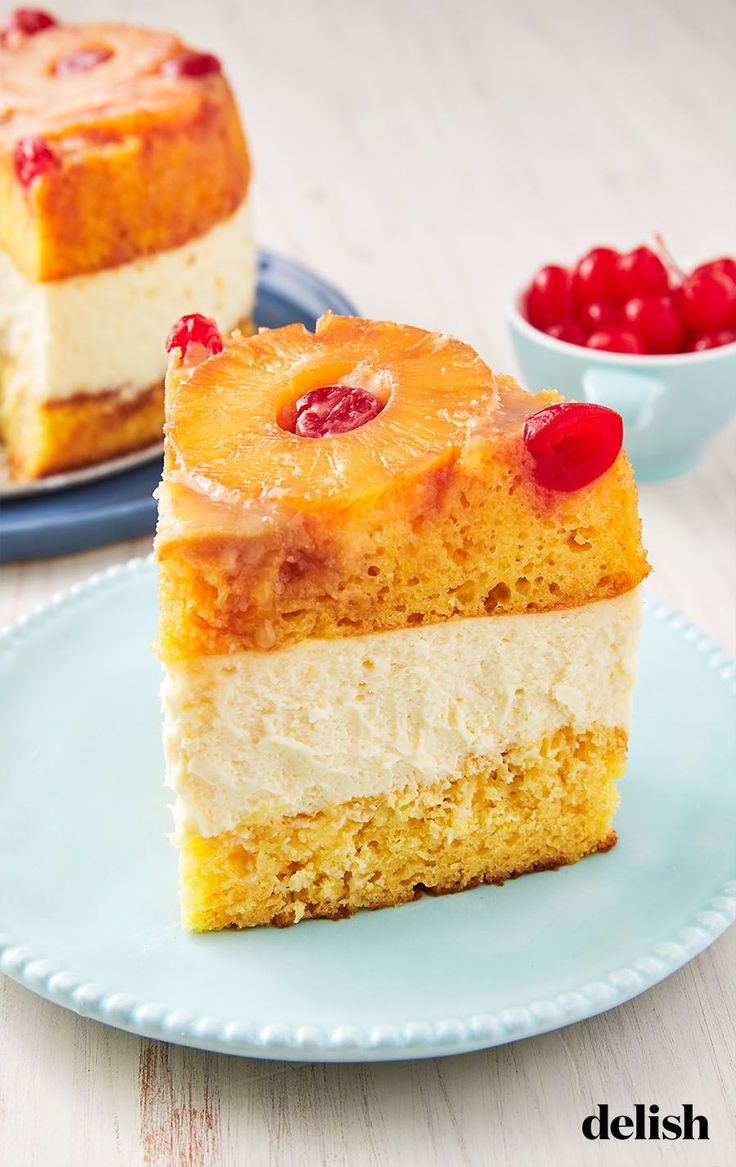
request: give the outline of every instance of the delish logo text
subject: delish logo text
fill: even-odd
[[[587,1116],[582,1123],[582,1133],[587,1140],[623,1140],[631,1138],[638,1140],[708,1140],[708,1121],[704,1116],[695,1114],[693,1104],[683,1103],[681,1114],[660,1115],[658,1104],[635,1104],[633,1117],[627,1114],[609,1115],[609,1106],[605,1103],[598,1103],[596,1112]]]

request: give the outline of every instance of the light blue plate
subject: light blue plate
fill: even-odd
[[[474,1050],[547,1031],[607,1010],[657,983],[713,942],[736,913],[736,784],[734,780],[736,667],[700,633],[662,605],[648,603],[630,764],[624,787],[617,848],[572,867],[443,898],[424,898],[398,909],[361,913],[348,921],[303,923],[295,927],[193,936],[179,930],[175,854],[164,836],[170,825],[159,741],[158,665],[150,649],[155,620],[154,568],[149,561],[132,561],[75,589],[6,634],[0,657],[2,767],[0,817],[0,968],[38,994],[86,1016],[147,1036],[223,1052],[296,1060],[343,1061],[420,1057]]]

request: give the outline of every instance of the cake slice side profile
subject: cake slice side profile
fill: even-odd
[[[255,295],[256,259],[249,209],[250,161],[235,101],[216,57],[190,49],[174,34],[113,23],[66,24],[39,10],[17,9],[0,29],[0,428],[14,478],[31,479],[81,466],[146,446],[161,438],[164,363],[160,345],[173,319],[196,306],[218,316],[224,327],[249,329]]]
[[[565,402],[555,393],[532,396],[489,370],[472,349],[451,338],[404,326],[327,315],[312,334],[297,325],[247,338],[208,334],[172,347],[167,386],[166,454],[157,539],[167,782],[175,791],[184,924],[196,930],[296,921],[406,902],[423,890],[443,893],[568,863],[613,845],[618,780],[624,770],[640,617],[639,583],[646,573],[632,472],[622,451],[618,415]]]

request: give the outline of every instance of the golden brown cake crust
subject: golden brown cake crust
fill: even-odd
[[[112,24],[63,25],[0,50],[0,245],[29,280],[54,280],[111,267],[185,243],[235,212],[247,192],[250,172],[248,153],[232,92],[222,74],[169,79],[161,75],[161,64],[186,50],[180,39],[170,34]],[[18,139],[35,135],[43,137],[60,158],[61,166],[42,175],[24,191],[14,170],[13,152]],[[113,48],[113,58],[87,73],[57,78],[52,68],[59,57],[89,43]]]
[[[469,878],[463,877],[441,884],[426,886],[422,883],[417,883],[414,887],[410,900],[419,899],[422,895],[439,896],[455,894],[473,889],[485,883],[500,887],[506,883],[526,875],[559,870],[593,854],[605,853],[612,849],[618,841],[617,833],[613,830],[603,840],[591,846],[590,850],[576,858],[566,856],[560,853],[501,874]],[[332,911],[321,912],[301,918],[321,918],[335,920],[346,919],[355,914],[361,908],[341,906]],[[269,922],[280,928],[291,927],[296,921],[291,913],[285,913]],[[399,906],[391,895],[383,902],[374,902],[367,906],[372,910],[378,910],[388,907]]]
[[[457,463],[448,470],[439,489],[437,481],[398,494],[390,514],[377,512],[342,530],[319,520],[291,525],[278,539],[254,549],[250,540],[211,532],[158,540],[161,612],[160,647],[165,659],[254,649],[275,650],[310,636],[331,637],[356,635],[469,616],[513,614],[568,608],[620,595],[635,587],[649,571],[643,551],[631,467],[623,455],[602,480],[573,495],[550,498],[530,485],[515,484],[515,473],[506,461],[490,458],[484,467],[471,469]]]
[[[255,649],[274,650],[310,636],[341,637],[469,616],[548,611],[615,597],[635,587],[649,571],[643,548],[633,473],[623,451],[609,470],[585,488],[567,493],[544,490],[536,485],[522,436],[525,417],[560,399],[557,394],[527,395],[511,378],[495,376],[467,345],[404,326],[333,317],[319,322],[315,343],[341,353],[375,353],[400,375],[407,352],[419,391],[406,402],[395,398],[375,420],[344,438],[361,437],[362,449],[335,438],[331,461],[346,482],[341,494],[320,488],[331,460],[322,458],[316,475],[309,462],[324,439],[298,439],[289,433],[282,448],[266,405],[259,405],[253,435],[248,402],[259,393],[259,370],[276,378],[274,392],[279,394],[279,359],[284,348],[311,350],[295,326],[235,344],[251,363],[240,393],[240,367],[216,357],[186,381],[174,370],[167,383],[167,450],[157,546],[161,603],[160,650],[164,659]],[[242,470],[242,496],[227,483],[218,495],[202,485],[209,445],[218,450],[234,484]],[[238,416],[219,403],[232,375]],[[397,431],[409,450],[404,464],[394,449]],[[279,490],[270,494],[269,472],[283,469]],[[456,408],[457,418],[437,403],[440,392]],[[227,421],[235,437],[232,442],[217,429]],[[390,356],[384,357],[383,329],[388,329]],[[417,439],[412,429],[417,419],[425,428]],[[452,378],[444,390],[439,386],[442,375]],[[308,473],[317,481],[310,497]],[[301,465],[299,441],[307,443]]]
[[[442,895],[486,883],[500,884],[522,874],[558,868],[595,852],[609,850],[617,841],[611,823],[619,798],[616,782],[624,770],[627,740],[624,730],[595,725],[580,733],[570,725],[527,745],[510,747],[500,759],[469,757],[459,773],[429,786],[338,804],[312,815],[283,816],[268,822],[243,823],[238,830],[209,838],[194,837],[183,845],[180,868],[184,925],[196,931],[274,923],[282,927],[310,917],[343,918],[362,908],[380,908],[408,902],[423,892]]]

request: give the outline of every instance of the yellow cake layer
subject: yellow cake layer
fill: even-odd
[[[160,649],[164,659],[282,647],[310,637],[350,636],[466,617],[559,610],[618,596],[634,588],[649,571],[644,555],[632,471],[623,454],[610,472],[583,490],[545,501],[529,483],[516,484],[514,471],[492,451],[482,465],[452,467],[445,479],[442,496],[430,509],[414,485],[399,493],[391,506],[341,524],[314,521],[259,535],[260,547],[246,535],[180,531],[170,542],[159,535]]]
[[[17,398],[10,407],[7,403],[0,420],[0,430],[6,443],[11,476],[20,480],[31,480],[89,465],[151,445],[161,439],[163,420],[163,386],[157,385],[132,396],[110,392],[45,402]]]
[[[311,637],[337,638],[465,617],[568,609],[629,592],[648,573],[632,469],[623,450],[609,469],[589,485],[568,493],[543,489],[536,482],[522,434],[527,416],[561,399],[556,393],[526,394],[511,378],[495,375],[469,347],[456,340],[404,325],[325,315],[312,335],[299,325],[225,342],[225,351],[193,367],[172,363],[166,378],[167,447],[156,544],[160,586],[160,650],[163,660],[284,647]],[[392,383],[391,395],[380,415],[352,432],[316,440],[300,438],[280,426],[290,401],[308,388],[332,383],[341,376],[360,386]]]
[[[499,758],[467,757],[459,772],[432,784],[331,805],[318,812],[241,822],[239,829],[207,838],[195,835],[181,846],[180,877],[183,924],[196,931],[270,924],[285,926],[310,917],[344,917],[361,908],[377,908],[404,903],[426,890],[436,894],[462,890],[482,882],[498,883],[526,872],[555,868],[612,846],[617,839],[611,825],[619,797],[615,782],[624,771],[627,741],[625,730],[594,726],[581,733],[569,725],[530,744],[509,747]]]

